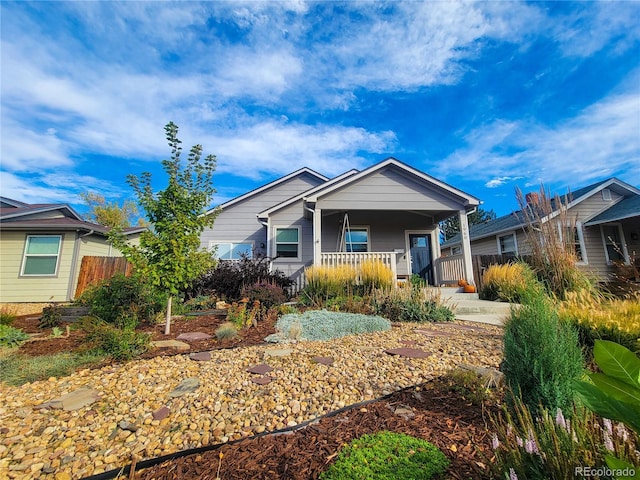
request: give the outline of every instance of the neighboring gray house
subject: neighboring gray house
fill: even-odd
[[[272,267],[281,270],[302,286],[305,266],[316,265],[357,264],[368,259],[377,259],[388,265],[400,279],[416,273],[435,285],[464,278],[473,283],[470,246],[468,240],[462,243],[460,257],[441,266],[438,222],[457,214],[464,229],[467,225],[467,214],[480,205],[478,199],[393,158],[389,158],[362,171],[352,170],[330,179],[306,167],[220,205],[221,210],[212,229],[205,230],[201,237],[201,247],[207,248],[217,247],[217,256],[222,259],[238,259],[241,254],[263,253],[272,259]]]
[[[579,267],[596,275],[599,280],[607,282],[614,271],[613,262],[621,262],[628,265],[633,261],[637,262],[640,251],[640,190],[616,178],[610,178],[571,192],[563,198],[568,207],[568,217],[575,226],[574,238]],[[473,255],[525,255],[529,253],[524,230],[525,222],[521,210],[488,222],[470,227],[471,246]],[[460,253],[462,246],[460,235],[456,235],[442,244],[443,253],[454,256]],[[529,194],[526,198],[530,201],[536,198],[536,194]],[[555,216],[551,215],[543,221],[553,221]]]

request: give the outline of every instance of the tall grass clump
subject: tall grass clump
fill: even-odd
[[[568,292],[564,301],[560,303],[558,311],[561,319],[574,324],[579,331],[581,344],[589,350],[593,349],[594,341],[598,339],[614,341],[637,353],[640,353],[640,294],[636,294],[624,299],[616,298],[603,295],[595,295],[590,291],[581,290],[577,292]]]
[[[552,198],[541,185],[539,193],[533,197],[535,201],[528,203],[520,188],[515,191],[525,225],[525,232],[527,244],[530,250],[530,262],[536,274],[550,293],[562,300],[567,292],[578,291],[583,289],[594,290],[595,281],[577,267],[578,256],[575,233],[576,221],[568,212],[569,196],[564,199],[557,195]]]
[[[494,472],[497,478],[540,479],[571,479],[589,477],[578,473],[580,468],[589,467],[595,470],[608,467],[607,457],[614,456],[632,465],[640,465],[640,453],[636,450],[637,436],[622,424],[599,418],[588,410],[581,408],[572,408],[569,415],[559,409],[552,411],[542,409],[533,414],[527,406],[517,399],[512,406],[513,413],[506,410],[491,419],[494,432],[492,442],[495,455]]]
[[[5,325],[9,326],[16,320],[17,316],[15,309],[3,305],[0,309],[0,325]]]
[[[357,272],[355,268],[349,265],[330,266],[318,265],[305,268],[305,276],[306,284],[302,292],[302,298],[312,305],[323,305],[328,300],[335,297],[346,295],[352,291],[357,281]]]
[[[532,411],[536,411],[540,406],[554,412],[558,407],[564,411],[570,411],[573,401],[573,391],[572,382],[581,376],[584,364],[581,350],[578,343],[578,334],[572,325],[560,321],[556,310],[549,297],[539,294],[534,289],[523,297],[523,306],[511,308],[510,316],[505,323],[504,338],[504,360],[502,366],[506,381],[514,396],[520,396],[525,405]]]
[[[393,286],[395,280],[392,269],[379,260],[365,260],[359,267],[359,272],[360,282],[366,291],[376,288],[388,288]]]
[[[523,262],[516,262],[499,265],[496,264],[490,265],[483,275],[482,287],[479,293],[479,297],[484,300],[488,300],[492,301],[497,300],[513,303],[519,303],[522,297],[530,287],[538,281],[530,266]]]

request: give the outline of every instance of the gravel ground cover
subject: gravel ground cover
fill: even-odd
[[[196,361],[185,355],[158,357],[78,372],[71,376],[14,387],[0,386],[0,478],[79,478],[117,468],[130,462],[132,457],[149,458],[213,443],[221,443],[263,432],[294,425],[347,405],[379,397],[404,387],[423,383],[462,363],[496,368],[501,360],[502,329],[490,326],[471,328],[457,323],[436,325],[395,324],[390,331],[346,337],[332,341],[286,344],[291,353],[283,356],[269,355],[272,345],[212,351],[208,361]],[[72,411],[35,408],[45,402],[81,388],[93,388],[101,397],[91,405]],[[410,358],[385,354],[386,350],[408,345],[432,353],[428,358]],[[265,363],[274,368],[268,374],[273,380],[265,385],[254,383],[248,368]],[[184,379],[197,378],[200,384],[195,391],[174,398],[169,395]],[[334,361],[330,366],[313,361],[313,357],[331,357]],[[160,420],[152,415],[166,406],[170,414]]]

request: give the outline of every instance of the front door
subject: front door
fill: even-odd
[[[428,284],[433,285],[433,272],[431,256],[431,235],[424,233],[409,233],[409,243],[411,263],[411,274],[415,274],[426,280]]]

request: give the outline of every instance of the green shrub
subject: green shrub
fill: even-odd
[[[0,346],[13,347],[18,347],[27,340],[29,336],[21,330],[7,325],[0,325]]]
[[[0,310],[0,325],[6,325],[10,326],[15,320],[17,316],[14,311],[6,307],[1,307]]]
[[[331,312],[324,310],[309,310],[301,314],[288,314],[280,317],[276,323],[276,329],[278,333],[269,336],[266,340],[274,342],[285,341],[289,339],[312,340],[328,340],[354,334],[389,330],[391,326],[389,320],[376,316],[335,312]],[[301,331],[293,333],[292,329]]]
[[[39,328],[44,329],[56,327],[59,327],[61,322],[62,316],[62,308],[57,305],[52,303],[48,306],[43,308],[42,314],[39,323]]]
[[[219,340],[232,339],[238,337],[238,330],[234,324],[230,322],[225,322],[218,327],[215,331],[216,338]]]
[[[412,284],[398,288],[378,289],[372,292],[372,305],[375,313],[393,321],[414,322],[420,323],[450,321],[454,320],[455,316],[449,308],[441,303],[439,295],[436,289],[416,287]]]
[[[261,305],[267,309],[273,306],[286,302],[287,298],[283,289],[277,285],[265,282],[261,282],[244,287],[242,291],[242,297],[247,299],[252,303],[256,301],[260,302]]]
[[[584,364],[581,350],[578,345],[578,334],[571,325],[558,319],[558,315],[549,298],[541,295],[533,295],[525,299],[522,307],[512,308],[510,316],[505,323],[504,336],[504,359],[502,368],[507,384],[516,395],[521,395],[523,401],[530,409],[534,410],[541,406],[553,412],[558,408],[569,412],[573,399],[573,389],[572,382],[581,375]]]
[[[458,396],[474,405],[481,405],[485,402],[493,398],[493,390],[487,385],[487,381],[482,376],[475,372],[458,368],[449,372],[438,379],[449,391],[453,392]]]
[[[217,302],[217,298],[214,296],[205,295],[202,295],[191,298],[183,303],[185,312],[200,311],[204,311],[208,310],[215,309]]]
[[[166,295],[161,293],[138,277],[127,277],[122,274],[118,274],[99,285],[88,290],[83,294],[79,302],[90,307],[90,314],[116,326],[120,328],[126,327],[135,328],[139,322],[147,322],[153,319],[157,313],[164,310],[166,303]]]
[[[390,480],[403,479],[426,480],[443,475],[446,471],[450,463],[446,456],[436,447],[425,440],[416,438],[405,434],[386,431],[382,431],[371,435],[366,435],[354,440],[341,450],[335,463],[319,475],[321,480],[356,480],[360,479],[375,480]]]
[[[371,314],[375,313],[372,305],[368,298],[355,295],[342,295],[329,299],[326,303],[326,310],[339,311],[349,313]]]
[[[150,340],[150,335],[145,333],[137,332],[133,328],[127,327],[120,329],[97,318],[88,318],[82,321],[81,326],[87,333],[87,339],[89,343],[95,350],[104,354],[116,360],[129,360],[143,353],[149,348]]]
[[[586,478],[576,473],[576,468],[585,467],[596,469],[606,467],[607,456],[612,455],[622,459],[628,463],[640,465],[640,454],[636,449],[637,437],[621,424],[614,425],[611,421],[599,419],[586,409],[571,409],[570,421],[559,408],[554,415],[545,409],[539,410],[532,414],[531,410],[516,398],[513,407],[513,414],[506,410],[500,415],[491,419],[495,433],[492,441],[496,459],[494,466],[495,478],[544,479],[563,479]]]

